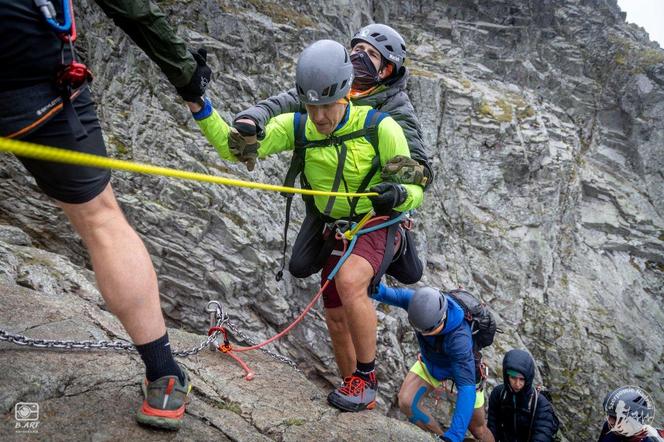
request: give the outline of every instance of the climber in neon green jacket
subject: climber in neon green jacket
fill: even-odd
[[[296,76],[296,87],[308,113],[283,114],[271,119],[265,128],[263,140],[246,142],[244,135],[224,122],[207,99],[202,104],[189,104],[195,119],[208,140],[213,144],[222,158],[246,163],[249,170],[254,168],[253,160],[287,150],[294,150],[293,158],[303,158],[302,170],[306,184],[315,190],[354,192],[372,191],[379,195],[357,199],[342,197],[314,196],[315,210],[308,210],[294,246],[289,268],[294,277],[305,277],[322,270],[321,285],[326,281],[339,260],[344,245],[335,238],[334,227],[338,220],[356,220],[373,210],[379,217],[364,227],[375,226],[418,207],[423,201],[423,187],[403,179],[384,181],[386,162],[397,157],[409,161],[410,153],[402,128],[392,118],[369,107],[353,105],[348,98],[354,69],[344,46],[330,40],[320,40],[305,49],[298,60]],[[375,373],[376,339],[376,313],[369,295],[386,272],[404,283],[415,284],[421,277],[423,269],[408,232],[396,222],[358,237],[350,254],[340,267],[323,292],[327,324],[343,383],[327,397],[331,405],[346,411],[358,411],[375,407],[377,384]],[[286,178],[295,180],[292,171],[297,163],[293,161]]]
[[[304,174],[312,189],[328,191],[332,190],[338,163],[338,154],[334,147],[307,148],[305,160]],[[343,176],[351,192],[356,191],[371,168],[375,152],[371,143],[364,137],[347,140],[348,154],[344,165]],[[296,113],[280,115],[270,120],[265,129],[265,136],[258,149],[259,159],[284,151],[291,150],[295,147],[294,121]],[[198,126],[223,159],[234,162],[239,161],[229,149],[228,141],[231,129],[211,106],[207,99],[205,105],[200,112],[194,114]],[[400,126],[391,117],[385,117],[378,126],[378,147],[381,168],[390,159],[399,155],[410,157],[406,139]],[[355,106],[349,103],[342,121],[333,133],[337,137],[362,129],[368,113],[372,108],[367,106]],[[417,208],[423,201],[423,188],[415,184],[404,184],[407,194],[406,200],[394,209],[401,212]],[[335,198],[333,208],[328,216],[338,219],[350,216],[350,206],[347,198]],[[322,140],[329,136],[318,132],[314,123],[309,118],[306,123],[305,136],[308,141]],[[368,213],[372,208],[369,198],[360,198],[355,209],[356,214]],[[325,196],[314,196],[316,205],[320,212],[324,213],[329,197]],[[366,188],[368,189],[382,182],[380,174],[376,172]]]

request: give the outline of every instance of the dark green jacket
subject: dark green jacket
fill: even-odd
[[[53,74],[60,61],[60,42],[46,22],[32,0],[0,0],[0,66],[0,91],[15,90],[53,81]],[[135,43],[158,65],[173,85],[177,87],[185,86],[190,80],[196,68],[196,62],[188,51],[182,39],[178,37],[158,7],[148,0],[95,0],[109,17],[130,36]],[[52,2],[56,8],[58,21],[63,22],[61,1],[57,0]],[[67,48],[65,54],[66,62],[71,58]],[[85,29],[78,29],[79,34],[85,33]],[[77,12],[76,2],[73,11]]]
[[[190,80],[196,68],[196,62],[188,51],[182,39],[178,37],[166,19],[164,14],[153,2],[146,0],[94,0],[113,21],[128,34],[131,38],[161,69],[175,87],[185,86]]]

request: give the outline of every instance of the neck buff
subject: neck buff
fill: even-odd
[[[358,91],[365,91],[374,87],[380,83],[380,79],[377,71],[373,63],[366,52],[362,51],[350,55],[350,57],[354,70],[354,78],[352,86],[353,90]]]

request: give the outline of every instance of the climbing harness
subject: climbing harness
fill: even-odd
[[[62,101],[62,108],[77,140],[87,136],[87,132],[83,126],[72,104],[72,93],[94,79],[92,73],[85,64],[77,60],[74,42],[77,38],[76,26],[72,0],[62,0],[62,7],[64,19],[62,25],[57,21],[55,8],[50,0],[34,0],[35,5],[39,9],[47,23],[61,41],[60,58],[60,65],[56,72],[54,82]],[[66,63],[65,57],[67,47],[72,59]]]
[[[32,143],[0,137],[0,152],[12,153],[16,155],[46,161],[50,161],[74,165],[126,171],[151,175],[164,176],[180,179],[212,183],[216,184],[287,193],[296,193],[308,195],[353,197],[376,196],[375,192],[356,193],[348,192],[332,192],[281,186],[240,180],[187,171],[141,163],[105,157]]]
[[[428,370],[422,360],[421,354],[418,354],[418,362],[422,371],[426,377],[426,381],[432,386],[434,395],[434,409],[438,405],[441,396],[443,392],[451,393],[451,388],[449,391],[445,382],[443,381],[439,387],[434,387],[435,383]]]

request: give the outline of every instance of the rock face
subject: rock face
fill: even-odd
[[[324,391],[290,367],[256,352],[243,357],[258,375],[250,382],[244,380],[241,369],[229,358],[206,350],[181,361],[190,374],[194,388],[182,430],[175,435],[143,428],[134,423],[133,416],[141,401],[140,385],[143,379],[142,363],[138,354],[40,351],[0,342],[0,370],[3,374],[1,380],[0,409],[3,414],[0,424],[2,440],[63,440],[207,440],[230,441],[369,440],[368,435],[376,435],[381,440],[429,441],[431,436],[411,425],[376,413],[368,420],[365,414],[340,413],[327,406]],[[61,256],[23,245],[21,240],[10,243],[0,241],[0,319],[4,328],[45,339],[101,340],[128,339],[120,323],[110,314],[100,309],[102,301],[94,286],[86,277],[90,274]],[[39,420],[34,433],[22,433],[16,426],[14,407],[17,402],[36,402],[39,406]],[[193,349],[206,338],[171,328],[170,333],[175,349]],[[14,236],[15,230],[2,226],[0,238]]]
[[[306,44],[321,37],[347,42],[354,31],[371,20],[389,23],[402,32],[408,45],[410,77],[409,90],[429,145],[437,177],[417,215],[416,238],[427,268],[422,283],[447,288],[461,285],[482,296],[496,312],[504,332],[486,353],[493,383],[501,381],[500,364],[503,353],[514,346],[529,349],[537,361],[542,382],[551,389],[564,434],[573,441],[595,439],[602,418],[601,401],[607,391],[621,384],[640,384],[651,392],[660,408],[664,401],[664,52],[639,28],[626,23],[614,0],[544,0],[356,2],[242,2],[197,0],[163,5],[191,47],[206,46],[216,76],[209,94],[224,118],[269,95],[291,87],[297,55]],[[115,172],[113,184],[130,221],[144,238],[159,275],[164,310],[173,325],[202,333],[207,325],[201,309],[209,299],[219,299],[236,322],[256,340],[272,335],[292,321],[316,290],[317,279],[274,281],[281,254],[284,200],[276,194]],[[96,75],[93,88],[111,156],[261,182],[279,183],[286,170],[287,155],[264,160],[252,174],[238,166],[221,162],[199,134],[186,110],[156,67],[90,1],[79,1],[79,26],[84,30],[80,46]],[[85,267],[87,255],[60,213],[38,190],[16,160],[2,156],[0,167],[0,222],[19,229],[2,229],[0,241],[16,244],[2,252],[6,277],[51,298],[73,288],[56,284],[46,273],[17,273],[18,248],[33,245]],[[379,307],[379,350],[380,410],[394,409],[399,384],[416,355],[415,342],[403,312]],[[295,361],[311,380],[339,382],[320,307],[274,348]],[[297,438],[300,433],[277,430],[280,421],[266,416],[258,433],[271,438]],[[52,330],[53,336],[93,338],[94,329],[64,328]],[[17,331],[29,328],[18,317],[37,314],[43,306],[12,316]],[[303,207],[298,202],[289,238],[294,241]],[[89,274],[69,277],[82,287],[91,286]],[[102,304],[91,287],[79,295]],[[238,377],[228,389],[250,389]],[[76,376],[70,381],[78,391],[87,389]],[[243,408],[237,428],[249,425]],[[282,400],[275,391],[274,403],[280,405],[300,399]],[[2,403],[5,411],[23,392]],[[302,391],[316,390],[302,377]],[[335,414],[320,403],[319,415]],[[96,393],[115,398],[113,388]]]

